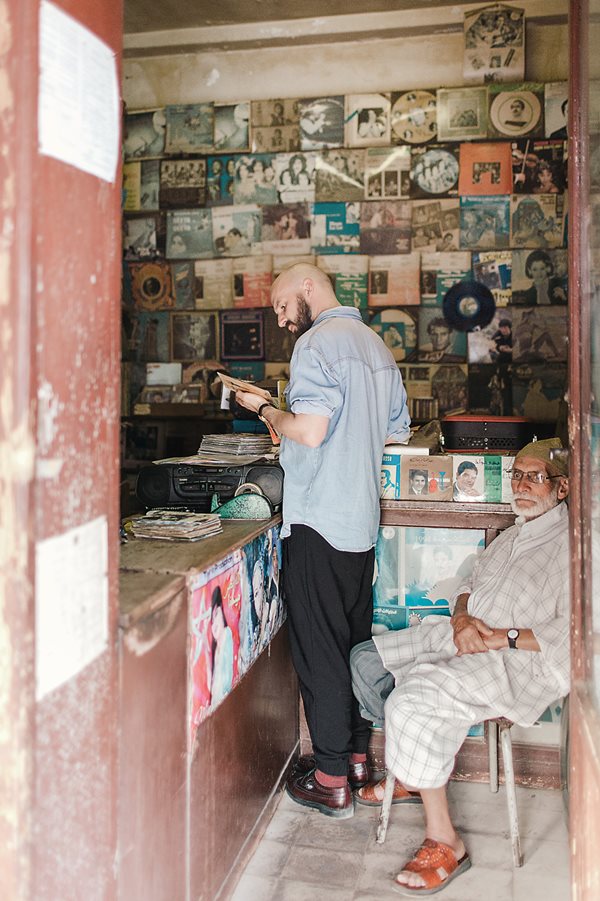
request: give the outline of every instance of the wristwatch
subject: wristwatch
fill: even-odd
[[[517,649],[517,640],[519,636],[520,632],[517,628],[512,628],[507,631],[508,645],[509,649]]]

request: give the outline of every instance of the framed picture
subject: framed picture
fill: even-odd
[[[171,360],[180,362],[210,359],[214,359],[216,355],[216,314],[203,312],[175,312],[171,314]]]
[[[493,84],[488,86],[489,116],[489,135],[516,138],[527,136],[544,137],[544,85],[539,83],[520,83],[522,84],[502,85]]]
[[[166,117],[166,129],[165,152],[172,154],[199,153],[207,153],[212,149],[214,124],[214,106],[212,102],[203,103],[167,106],[165,111]]]
[[[391,138],[391,123],[390,119],[391,107],[390,94],[383,93],[379,94],[354,94],[346,96],[346,111],[345,115],[346,133],[346,144],[351,147],[364,147],[376,145],[389,145]]]
[[[214,148],[215,152],[249,151],[250,147],[249,128],[250,102],[241,102],[233,104],[214,104]]]
[[[509,195],[512,190],[512,159],[510,142],[481,143],[461,143],[460,150],[459,195]]]
[[[437,125],[436,92],[427,90],[411,90],[404,92],[395,92],[391,94],[391,138],[393,143],[420,144],[426,143],[437,139]]]
[[[265,355],[264,344],[264,324],[262,311],[238,310],[220,312],[221,360],[263,360]]]
[[[451,89],[439,89],[437,93],[437,106],[438,140],[453,140],[457,141],[486,138],[488,131],[488,95],[486,87],[470,87]]]

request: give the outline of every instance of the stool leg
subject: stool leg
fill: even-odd
[[[522,860],[516,794],[512,749],[512,742],[510,732],[510,726],[500,726],[500,733],[505,779],[505,784],[508,808],[514,867],[522,867]]]
[[[494,793],[498,793],[498,725],[496,722],[488,721],[488,746],[489,768],[489,777],[490,791]]]
[[[376,838],[376,843],[384,843],[385,841],[392,803],[395,779],[392,773],[387,771],[384,795],[377,831]]]

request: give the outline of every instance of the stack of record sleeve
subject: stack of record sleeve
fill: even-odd
[[[135,537],[154,538],[154,539],[194,541],[214,535],[222,531],[221,521],[217,515],[212,513],[197,513],[180,510],[160,509],[154,509],[148,511],[144,516],[131,519],[131,528]]]

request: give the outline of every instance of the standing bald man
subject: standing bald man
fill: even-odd
[[[395,359],[378,335],[364,324],[357,309],[339,305],[327,275],[312,265],[301,263],[284,270],[272,285],[271,300],[279,325],[298,337],[290,364],[290,381],[287,391],[287,411],[280,411],[252,393],[237,393],[237,402],[256,412],[282,436],[280,460],[285,473],[283,507],[283,581],[289,616],[291,652],[299,680],[317,767],[292,773],[286,788],[293,800],[330,816],[345,818],[354,814],[351,790],[368,782],[366,759],[370,723],[360,716],[352,691],[349,657],[351,647],[371,636],[374,551],[379,522],[379,484],[382,455],[386,441],[404,442],[408,439],[410,422],[404,389]]]

